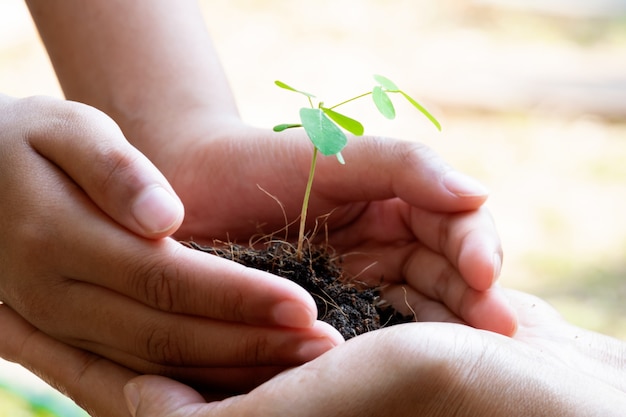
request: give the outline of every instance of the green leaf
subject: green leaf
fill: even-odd
[[[426,117],[432,122],[439,131],[442,131],[441,126],[437,119],[421,105],[415,100],[403,91],[400,91],[401,94],[416,108]]]
[[[362,124],[356,120],[335,111],[325,107],[321,107],[321,110],[331,119],[337,124],[349,132],[357,136],[361,136],[364,132],[364,128]]]
[[[394,82],[387,78],[381,75],[373,75],[374,79],[380,84],[380,86],[387,90],[394,91],[400,90],[399,89]]]
[[[373,87],[372,96],[375,104],[380,113],[385,117],[389,119],[395,119],[395,109],[388,95],[380,86]]]
[[[341,153],[342,152],[339,152],[335,154],[335,155],[337,159],[340,164],[345,165],[345,161]]]
[[[277,132],[281,132],[287,129],[294,128],[298,128],[303,126],[300,124],[280,124],[273,127],[273,131]]]
[[[341,151],[347,144],[347,138],[343,131],[334,123],[329,119],[321,109],[313,108],[300,108],[300,118],[303,126],[308,136],[316,148],[324,155],[335,155]]]
[[[314,98],[315,96],[311,94],[294,88],[281,81],[277,80],[273,83],[279,87],[287,90],[302,94],[310,98]]]

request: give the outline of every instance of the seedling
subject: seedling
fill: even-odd
[[[326,156],[335,155],[339,163],[344,164],[345,162],[341,152],[347,144],[347,137],[344,130],[356,136],[361,136],[364,132],[364,127],[359,121],[337,112],[335,108],[371,95],[374,103],[379,112],[388,119],[394,119],[396,115],[395,108],[390,98],[390,94],[399,94],[407,100],[435,125],[436,129],[441,130],[440,123],[421,105],[409,95],[397,87],[395,83],[382,75],[373,75],[377,83],[371,90],[331,106],[325,106],[323,102],[319,101],[316,107],[314,103],[315,95],[294,88],[281,81],[274,81],[278,87],[306,96],[310,107],[304,107],[299,110],[300,123],[282,124],[276,126],[272,129],[278,133],[291,128],[303,128],[314,146],[313,154],[300,217],[299,233],[297,245],[297,256],[298,260],[302,259],[306,219],[318,154],[321,153]]]

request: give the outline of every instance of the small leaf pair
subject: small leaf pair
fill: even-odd
[[[398,93],[406,99],[435,125],[437,129],[442,130],[439,122],[422,106],[415,100],[403,91],[399,89],[393,81],[381,75],[374,75],[374,79],[378,84],[370,91],[344,101],[336,105],[329,107],[324,106],[321,101],[316,108],[313,104],[314,95],[295,88],[281,81],[275,81],[276,85],[281,88],[304,95],[309,100],[310,108],[302,108],[299,112],[301,123],[280,124],[274,127],[274,131],[279,132],[292,128],[303,127],[316,149],[325,155],[336,155],[339,161],[344,163],[340,153],[347,144],[347,138],[342,129],[356,136],[361,136],[364,132],[364,126],[358,121],[334,110],[340,106],[371,94],[376,107],[383,116],[389,119],[394,119],[397,114],[388,93]]]
[[[394,119],[396,115],[394,106],[388,94],[389,93],[399,93],[433,123],[438,130],[441,131],[441,126],[434,116],[415,100],[406,93],[398,88],[394,82],[381,75],[374,75],[374,79],[380,84],[373,88],[372,93],[373,100],[380,113],[385,117],[389,119]]]
[[[441,131],[440,124],[427,110],[387,78],[380,75],[373,75],[378,84],[372,90],[339,103],[333,106],[327,107],[320,101],[316,108],[313,103],[314,95],[292,87],[281,81],[274,82],[279,87],[305,96],[311,106],[302,108],[299,110],[300,123],[279,124],[272,129],[277,132],[281,132],[287,129],[302,127],[314,146],[313,155],[301,211],[297,253],[298,259],[302,259],[302,255],[308,204],[311,192],[318,152],[328,156],[335,155],[341,164],[346,163],[341,153],[348,141],[344,130],[356,136],[364,134],[364,127],[360,122],[334,110],[338,107],[366,96],[372,95],[375,106],[382,115],[389,119],[394,119],[396,115],[395,108],[389,96],[390,93],[399,93],[423,114]]]

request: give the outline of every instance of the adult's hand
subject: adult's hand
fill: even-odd
[[[79,0],[59,2],[28,0],[29,7],[48,51],[64,91],[69,98],[89,104],[106,112],[120,125],[130,142],[149,158],[168,179],[186,207],[186,218],[176,236],[183,239],[230,239],[245,243],[263,227],[266,234],[281,230],[299,215],[313,147],[301,131],[281,134],[245,126],[238,117],[236,106],[196,1],[151,0],[147,1],[93,0],[87,5]],[[309,209],[312,228],[316,217],[332,214],[328,219],[328,243],[344,256],[347,271],[373,284],[389,284],[384,294],[397,308],[418,307],[432,303],[441,308],[426,309],[437,317],[451,317],[477,327],[508,334],[515,332],[515,317],[501,296],[490,288],[500,272],[502,257],[499,239],[489,215],[480,208],[487,196],[484,188],[451,169],[425,147],[414,143],[368,137],[353,139],[343,153],[348,164],[340,166],[334,158],[320,158]],[[260,187],[283,204],[286,220],[281,209]]]
[[[260,382],[281,369],[310,360],[342,340],[335,330],[315,320],[316,310],[312,299],[303,289],[286,280],[184,247],[171,238],[163,238],[176,230],[183,218],[183,206],[165,178],[146,158],[128,143],[116,124],[104,114],[85,105],[46,98],[13,99],[2,95],[0,99],[0,250],[0,300],[39,330],[68,344],[88,350],[135,370],[237,388]]]
[[[25,321],[6,305],[0,305],[0,324],[6,337],[0,338],[0,355],[21,363],[64,392],[70,393],[73,399],[95,417],[131,416],[137,417],[228,417],[252,415],[261,417],[291,415],[306,416],[329,415],[358,416],[422,416],[426,417],[497,416],[525,417],[530,415],[571,416],[621,416],[626,406],[626,343],[565,323],[544,301],[528,295],[509,293],[520,318],[520,328],[514,339],[452,323],[414,323],[384,329],[358,336],[304,365],[282,373],[245,395],[225,398],[223,393],[199,393],[181,383],[158,376],[142,376],[91,353],[76,349],[46,335]],[[128,400],[128,412],[122,391]]]
[[[341,165],[333,158],[319,158],[309,208],[309,229],[314,230],[316,220],[322,217],[315,242],[328,245],[343,257],[343,265],[349,274],[373,285],[384,284],[383,296],[406,314],[411,309],[423,309],[429,321],[454,318],[459,322],[508,335],[514,334],[516,326],[515,316],[508,303],[493,286],[500,273],[502,250],[496,229],[489,213],[481,207],[487,196],[486,189],[472,179],[452,169],[428,147],[417,143],[386,138],[363,137],[354,139],[343,152],[347,165]],[[152,156],[185,202],[187,216],[177,235],[183,238],[191,235],[197,239],[226,238],[247,242],[263,226],[263,231],[284,237],[285,222],[295,220],[299,215],[311,157],[312,145],[302,132],[279,134],[246,126],[237,120],[210,124],[198,117],[187,119],[176,140]],[[289,228],[288,238],[294,239],[298,228],[294,225]]]
[[[422,323],[403,325],[373,332],[355,338],[300,367],[284,372],[247,394],[209,403],[193,389],[174,381],[154,376],[143,376],[135,379],[127,385],[125,390],[133,417],[228,417],[253,415],[261,417],[294,415],[303,416],[336,415],[347,416],[426,416],[431,417],[494,416],[622,416],[626,407],[626,343],[575,327],[565,322],[541,300],[524,294],[512,294],[521,318],[521,325],[517,336],[510,338],[456,324],[436,323]]]

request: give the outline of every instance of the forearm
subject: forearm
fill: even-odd
[[[237,112],[235,103],[196,2],[192,0],[151,0],[147,1],[105,0],[27,0],[31,13],[46,47],[64,92],[68,99],[84,102],[103,110],[118,122],[130,140],[142,150],[163,145],[157,142],[168,138],[167,126],[180,126],[180,117],[201,108],[207,117],[237,117]],[[154,137],[157,130],[161,139]]]

